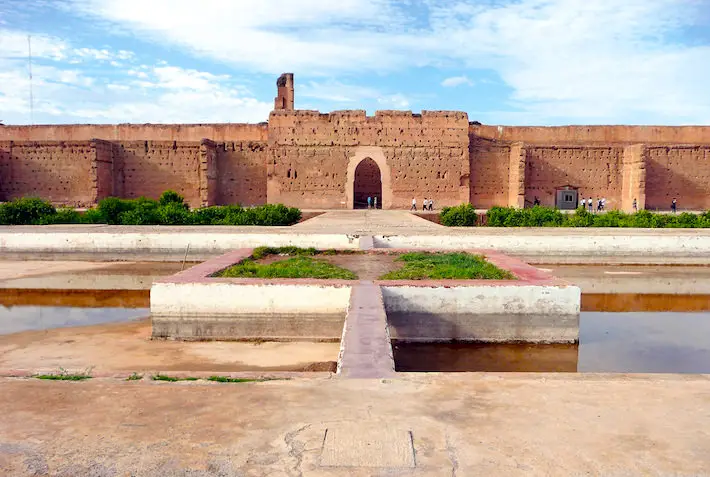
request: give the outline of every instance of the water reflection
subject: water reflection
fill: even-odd
[[[82,326],[124,321],[147,317],[150,313],[149,308],[116,308],[112,307],[100,308],[64,307],[42,306],[12,306],[10,307],[0,307],[0,334],[6,334],[32,330],[37,330],[63,327]]]
[[[710,373],[710,313],[611,313],[583,312],[580,317],[580,345],[470,344],[444,344],[394,343],[394,351],[397,371],[466,371],[575,372],[683,373]]]

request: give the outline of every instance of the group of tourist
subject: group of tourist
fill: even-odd
[[[373,209],[371,208],[377,209],[378,203],[378,199],[376,195],[374,198],[368,195],[367,200],[367,208],[369,209]]]
[[[426,210],[433,211],[433,199],[427,199],[425,198],[423,202],[422,210]],[[412,198],[412,204],[410,210],[412,210],[416,211],[417,209],[417,203],[416,198]]]
[[[580,202],[580,208],[585,208],[586,203],[590,213],[594,211],[594,202],[592,197],[590,197],[587,202],[583,197]],[[599,212],[604,211],[606,206],[606,198],[598,198],[596,202],[596,211]]]

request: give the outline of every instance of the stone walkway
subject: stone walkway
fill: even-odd
[[[234,384],[195,382],[170,383],[97,379],[86,382],[54,382],[13,378],[0,378],[0,475],[135,476],[506,476],[710,476],[710,378],[702,376],[551,375],[487,374],[464,373],[451,375],[421,374],[392,380],[310,379]]]

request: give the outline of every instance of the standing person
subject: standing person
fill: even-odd
[[[590,195],[590,197],[588,201],[588,208],[590,213],[593,212],[593,199]]]
[[[429,210],[432,211],[433,211],[433,199],[429,199]]]
[[[534,201],[533,205],[535,206],[539,206],[540,204],[539,198],[536,196],[534,197]]]
[[[632,205],[634,213],[636,213],[638,211],[637,204],[637,199],[635,198],[634,197]]]
[[[583,198],[582,197],[579,208],[580,206],[583,210],[585,207],[586,200]]]
[[[371,204],[372,200],[371,196],[368,196],[367,199],[367,208],[370,209],[371,209]]]
[[[677,202],[676,198],[673,198],[671,206],[671,209],[674,214],[677,212]]]
[[[374,199],[374,208],[377,209],[377,196],[375,196]]]
[[[412,204],[410,210],[414,210],[415,211],[417,210],[416,203],[416,198],[413,198],[412,200]]]
[[[597,198],[597,212],[600,212],[601,210],[602,205],[601,205],[602,203],[600,198]]]
[[[601,206],[602,210],[605,210],[606,204],[606,198],[602,198],[601,201]]]
[[[424,211],[428,210],[428,199],[424,198],[423,203],[422,210]]]

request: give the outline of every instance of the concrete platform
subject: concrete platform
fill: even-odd
[[[322,476],[497,476],[512,477],[593,475],[616,476],[703,476],[710,475],[710,414],[710,378],[703,376],[556,375],[552,374],[513,375],[467,373],[456,375],[426,374],[395,380],[356,380],[306,379],[247,384],[127,382],[102,378],[85,382],[46,382],[30,379],[0,379],[0,474],[7,476],[45,475],[229,476],[245,475]],[[324,442],[325,431],[336,429],[336,438],[349,431],[350,441]],[[406,453],[406,433],[410,431],[415,467],[406,467],[410,455]],[[372,428],[385,430],[377,442],[369,437]],[[380,467],[363,467],[363,461]],[[367,451],[367,439],[375,448]]]

